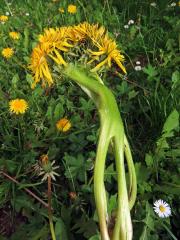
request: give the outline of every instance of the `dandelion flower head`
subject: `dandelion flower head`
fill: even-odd
[[[28,103],[23,99],[15,99],[13,100],[12,100],[9,102],[9,106],[10,112],[14,113],[18,115],[19,114],[24,114],[28,108]]]
[[[54,166],[55,162],[55,161],[54,159],[51,163],[49,160],[48,154],[44,154],[40,156],[40,160],[39,163],[35,164],[34,167],[35,172],[39,175],[37,176],[42,176],[43,174],[42,181],[45,181],[49,178],[47,177],[51,177],[54,180],[56,180],[55,176],[59,176],[60,175],[56,172],[56,169],[60,168],[58,167],[60,166]]]
[[[169,204],[164,201],[160,199],[161,200],[158,200],[154,202],[154,206],[153,208],[156,213],[157,213],[159,217],[164,218],[169,217],[171,214],[171,209],[169,205]]]
[[[68,4],[68,12],[71,14],[75,14],[77,12],[77,8],[76,5],[74,5],[70,4],[69,6]]]
[[[20,34],[17,32],[10,32],[9,35],[12,39],[17,40],[20,38]]]
[[[0,17],[0,21],[1,23],[5,23],[8,19],[8,16],[2,15]]]
[[[64,13],[64,11],[65,13],[64,8],[60,8],[58,9],[60,13]]]
[[[4,48],[2,51],[2,56],[8,59],[11,58],[14,53],[14,50],[11,48]]]
[[[56,126],[59,131],[66,132],[71,128],[71,123],[67,118],[63,118],[59,120],[56,124]]]
[[[34,77],[34,86],[42,80],[42,85],[48,84],[49,85],[53,84],[52,73],[51,75],[50,64],[54,62],[59,65],[66,67],[68,63],[74,60],[73,56],[76,56],[76,58],[80,59],[90,66],[92,72],[97,72],[106,67],[111,68],[113,62],[125,73],[126,73],[125,67],[123,65],[124,57],[121,53],[116,43],[108,34],[105,28],[96,24],[89,24],[87,21],[78,25],[66,27],[55,28],[45,29],[44,33],[39,36],[39,41],[38,45],[34,48],[31,57],[31,63],[29,67],[33,73]],[[75,54],[74,55],[73,50],[76,50]],[[78,56],[77,55],[77,47],[78,49]],[[52,61],[48,61],[51,59]]]

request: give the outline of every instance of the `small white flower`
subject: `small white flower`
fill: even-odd
[[[141,71],[142,67],[141,69],[141,66],[135,66],[135,70],[137,71]]]
[[[175,7],[176,5],[176,3],[174,2],[170,4],[171,7]]]
[[[153,7],[156,7],[158,5],[154,2],[153,1],[150,5]]]
[[[7,17],[8,16],[11,14],[8,12],[5,13]]]
[[[136,61],[136,65],[140,65],[141,64],[140,61]]]
[[[134,24],[134,20],[129,20],[128,23],[128,25]]]
[[[124,28],[127,29],[129,28],[129,25],[124,25]]]
[[[26,16],[29,16],[29,13],[25,13]]]
[[[155,201],[154,204],[154,208],[153,206],[154,211],[158,214],[158,216],[162,218],[169,217],[171,214],[171,209],[169,205],[170,204],[168,204],[164,201],[160,199],[160,200]]]

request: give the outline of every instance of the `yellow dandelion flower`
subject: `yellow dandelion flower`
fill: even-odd
[[[10,112],[14,113],[18,115],[19,114],[24,114],[28,108],[28,103],[23,99],[14,99],[16,100],[12,100],[9,102],[9,106]]]
[[[118,49],[116,42],[110,38],[106,32],[104,27],[98,27],[97,23],[96,25],[92,25],[88,27],[87,34],[88,36],[92,41],[94,45],[94,46],[98,48],[98,51],[95,51],[89,50],[92,56],[92,60],[89,62],[91,62],[98,59],[99,57],[104,55],[105,57],[105,59],[99,63],[96,67],[92,69],[92,71],[96,71],[100,69],[103,65],[108,65],[110,68],[113,60],[125,74],[126,72],[125,68],[123,65],[124,57],[120,52]]]
[[[13,57],[11,56],[15,53],[14,52],[12,48],[4,48],[2,51],[2,53],[3,57],[8,58],[6,59]]]
[[[126,72],[126,70],[122,63],[124,61],[124,57],[117,48],[117,46],[116,42],[108,38],[107,35],[102,39],[102,40],[99,47],[99,51],[91,51],[91,53],[93,57],[97,58],[97,56],[100,56],[104,54],[106,57],[104,60],[99,63],[96,67],[91,70],[93,71],[97,71],[101,67],[106,64],[109,66],[110,69],[113,60],[125,74]]]
[[[71,14],[75,14],[77,11],[77,7],[74,5],[70,4],[69,6],[68,4],[68,12]]]
[[[69,45],[67,35],[70,28],[64,27],[63,27],[59,29],[45,29],[45,30],[43,35],[39,35],[39,40],[40,44],[37,45],[33,50],[31,57],[31,63],[29,67],[32,71],[34,75],[35,84],[33,84],[33,89],[37,83],[42,79],[44,86],[46,81],[50,86],[53,82],[51,74],[51,73],[49,69],[48,62],[48,57],[52,59],[58,64],[66,66],[67,64],[63,58],[60,52],[60,51],[67,52],[70,47],[74,46],[70,44]]]
[[[20,34],[17,32],[10,32],[9,35],[12,39],[17,40],[20,38]]]
[[[5,23],[8,19],[8,16],[3,15],[1,16],[0,17],[0,21],[1,23]]]
[[[71,127],[71,123],[67,118],[63,118],[59,120],[56,124],[57,129],[60,131],[64,132],[68,131]]]
[[[100,28],[98,24],[90,24],[86,22],[84,22],[74,27],[74,30],[79,39],[82,38],[88,38],[92,41],[93,45],[93,46],[97,48],[97,51],[89,50],[89,54],[90,52],[92,59],[88,62],[91,63],[95,61],[99,61],[99,57],[102,56],[104,57],[104,60],[97,64],[98,65],[91,70],[93,71],[98,71],[102,66],[107,65],[109,66],[107,67],[111,67],[112,62],[115,62],[124,73],[126,73],[125,67],[123,65],[124,57],[120,52],[118,49],[116,42],[110,38],[106,32],[105,28],[102,25]]]
[[[64,8],[60,8],[58,9],[60,13],[64,13],[64,11],[65,13]]]
[[[43,85],[45,85],[45,80],[47,81],[50,86],[53,82],[51,75],[46,58],[47,53],[47,49],[41,44],[42,45],[38,45],[35,49],[34,47],[31,57],[31,63],[29,67],[32,71],[34,73],[34,77],[35,83],[36,84],[41,80],[39,79],[43,79]]]

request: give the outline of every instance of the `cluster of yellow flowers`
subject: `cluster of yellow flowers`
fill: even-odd
[[[77,12],[77,8],[76,5],[69,4],[71,5],[68,5],[67,11],[69,12],[67,13],[74,14]],[[62,13],[66,12],[65,11],[64,8],[60,7],[62,8],[59,8],[59,12]]]
[[[124,58],[120,51],[118,50],[116,42],[110,38],[107,32],[103,26],[100,27],[98,24],[90,24],[85,22],[78,25],[56,28],[45,29],[44,34],[39,36],[39,41],[38,45],[34,48],[31,57],[31,63],[29,67],[32,71],[34,76],[34,83],[33,88],[41,79],[44,86],[47,82],[50,86],[53,82],[49,66],[48,58],[50,58],[59,65],[67,66],[68,62],[66,62],[64,54],[72,51],[73,47],[80,46],[82,45],[82,51],[88,52],[89,57],[88,64],[93,64],[91,71],[95,72],[101,69],[105,66],[111,67],[112,62],[116,63],[119,68],[125,73],[126,73],[125,67],[123,65]],[[86,42],[91,42],[91,49],[84,44]]]

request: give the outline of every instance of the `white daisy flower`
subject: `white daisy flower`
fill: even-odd
[[[174,2],[170,4],[171,7],[175,7],[176,5],[176,3]]]
[[[5,13],[7,17],[8,16],[11,14],[8,12]]]
[[[135,66],[134,70],[135,69],[137,71],[141,71],[142,67],[141,69],[141,66]]]
[[[158,5],[154,2],[153,1],[150,5],[153,7],[156,7]]]
[[[140,61],[136,61],[136,65],[140,65],[142,63]]]
[[[153,208],[156,213],[157,213],[159,217],[164,218],[169,217],[171,214],[171,209],[169,205],[169,204],[164,201],[160,199],[161,200],[158,200],[154,202],[154,206]]]
[[[133,21],[132,19],[128,21],[128,25],[134,24],[134,19]]]
[[[129,28],[129,25],[124,25],[124,28],[127,29]]]

